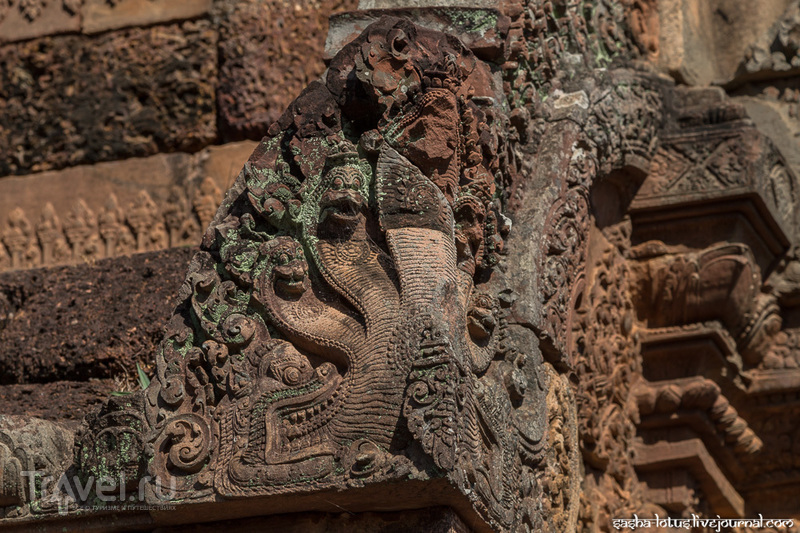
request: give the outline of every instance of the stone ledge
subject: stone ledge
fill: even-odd
[[[212,0],[82,0],[69,0],[16,2],[12,0],[6,11],[0,10],[0,44],[59,34],[80,32],[91,34],[128,27],[159,24],[196,18],[207,14],[212,6]]]
[[[29,175],[8,177],[0,181],[0,271],[4,270],[79,263],[131,253],[197,244],[221,201],[221,191],[228,188],[257,144],[247,141],[207,148],[196,154],[176,153],[87,165]]]
[[[212,0],[118,0],[111,2],[104,0],[84,0],[82,11],[82,30],[86,33],[94,33],[131,26],[140,26],[193,18],[204,15],[211,9]]]
[[[7,384],[41,383],[60,380],[85,381],[95,377],[109,379],[121,375],[134,373],[137,360],[148,368],[154,358],[156,347],[162,336],[162,328],[177,301],[177,294],[194,248],[175,248],[159,252],[120,257],[82,265],[11,272],[0,275],[0,316],[5,319],[0,325],[0,383]]]
[[[636,467],[638,472],[668,471],[680,468],[685,468],[689,470],[703,489],[709,501],[712,511],[723,517],[743,517],[745,512],[744,501],[719,468],[700,439],[691,439],[686,441],[674,442],[665,442],[649,445],[638,445],[636,449]]]

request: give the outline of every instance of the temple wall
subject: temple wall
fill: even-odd
[[[86,519],[102,529],[163,527],[175,532],[220,527],[399,532],[398,520],[440,531],[612,531],[611,519],[638,516],[800,517],[800,180],[800,2],[794,0],[739,1],[673,0],[520,1],[466,0],[427,1],[135,0],[16,1],[0,7],[0,414],[35,416],[72,431],[81,425],[75,450],[85,450],[104,417],[142,412],[151,420],[199,421],[204,458],[175,468],[168,450],[179,431],[152,438],[149,463],[124,467],[180,477],[179,511]],[[356,149],[318,147],[298,132],[327,128],[363,103],[345,100],[354,78],[334,78],[350,67],[385,99],[400,63],[368,63],[392,47],[372,35],[373,57],[347,46],[386,15],[412,21],[420,30],[421,51],[441,32],[456,36],[479,73],[460,82],[473,87],[459,96],[492,111],[448,124],[450,108],[421,110],[379,99],[402,117],[437,116],[435,144],[457,129],[481,131],[465,142],[496,179],[481,216],[495,209],[491,232],[456,234],[457,248],[440,250],[403,262],[423,241],[392,245],[393,263],[374,249],[390,246],[377,238],[368,252],[333,241],[334,274],[324,273],[335,290],[295,309],[239,267],[252,248],[252,214],[262,216],[310,250],[319,237],[272,220],[278,194],[253,176],[313,175],[353,157]],[[390,384],[376,382],[397,412],[386,415],[367,394],[369,416],[354,415],[331,431],[398,415],[399,438],[374,441],[342,436],[335,446],[366,446],[334,453],[340,480],[287,489],[251,465],[254,459],[232,444],[268,438],[229,424],[254,410],[220,375],[250,376],[202,344],[187,346],[223,323],[220,298],[247,317],[269,308],[269,332],[305,353],[324,337],[301,330],[320,316],[342,330],[362,311],[371,327],[397,320],[399,301],[364,312],[351,290],[419,291],[454,272],[429,273],[449,252],[461,263],[471,245],[493,259],[470,267],[467,295],[476,285],[497,300],[438,305],[439,314],[490,318],[498,336],[494,364],[458,376],[481,394],[475,412],[458,413],[479,438],[465,467],[440,435],[429,435],[430,414]],[[382,272],[413,272],[372,286],[352,272],[337,286],[334,268],[364,264],[377,252]],[[289,285],[296,282],[297,263],[318,261],[318,271],[303,264],[303,283],[320,283],[325,247],[303,259],[290,245]],[[498,436],[526,423],[543,447],[526,455]],[[418,348],[386,325],[371,341],[397,353]],[[399,331],[442,333],[407,309]],[[0,518],[23,519],[11,506],[26,500],[0,492]],[[372,136],[345,129],[365,155],[378,159]],[[321,100],[317,80],[331,61],[339,69],[323,80],[340,101]],[[77,514],[59,519],[41,510],[46,527],[81,524]],[[381,218],[381,231],[409,230],[402,216]],[[187,400],[170,398],[173,379],[186,380]],[[208,366],[203,393],[188,366]],[[398,369],[381,362],[368,375],[384,376]],[[466,233],[469,204],[452,227]],[[429,378],[412,368],[407,389]],[[488,478],[477,496],[474,465]],[[286,132],[294,158],[274,140]],[[235,467],[263,480],[233,479]],[[145,392],[137,368],[154,379]],[[424,90],[444,92],[432,82],[428,71]],[[353,475],[363,459],[372,473]],[[281,250],[257,261],[278,263]],[[232,353],[248,343],[225,340]],[[309,194],[293,206],[321,201]],[[452,318],[446,334],[464,326]],[[395,174],[418,177],[405,167]]]
[[[256,144],[299,91],[324,71],[323,53],[330,13],[355,8],[356,0],[317,2],[259,1],[37,1],[0,5],[0,317],[0,400],[9,414],[28,414],[78,423],[88,410],[113,391],[135,387],[136,363],[151,372],[151,357],[185,271],[191,247],[196,246],[226,191]],[[65,400],[55,405],[49,400],[56,391]],[[119,302],[114,310],[103,302]],[[58,269],[35,270],[60,264]]]

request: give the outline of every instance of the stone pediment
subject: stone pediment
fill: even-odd
[[[609,0],[587,9],[580,4],[492,8],[370,10],[336,16],[328,43],[328,71],[304,90],[269,129],[213,214],[218,189],[211,177],[199,181],[169,225],[146,190],[125,218],[116,203],[107,209],[106,226],[135,231],[107,233],[87,205],[62,224],[53,207],[45,209],[39,237],[26,217],[14,214],[6,240],[18,267],[31,255],[50,256],[105,246],[107,256],[124,243],[141,251],[164,246],[207,227],[154,356],[154,377],[134,393],[113,395],[74,432],[32,419],[0,418],[0,529],[81,527],[107,529],[282,527],[317,520],[333,531],[402,519],[454,531],[590,531],[607,529],[612,518],[648,514],[745,516],[774,494],[777,513],[800,478],[781,426],[792,427],[798,391],[797,257],[788,252],[797,239],[797,180],[774,145],[721,90],[687,90],[631,59],[645,53],[626,33],[621,5]]]

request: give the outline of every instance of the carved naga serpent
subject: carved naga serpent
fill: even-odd
[[[313,82],[270,130],[228,194],[204,238],[203,250],[195,257],[157,361],[158,378],[143,395],[142,452],[151,457],[149,473],[177,478],[179,496],[197,498],[214,492],[226,498],[293,491],[300,487],[362,484],[368,479],[386,479],[419,448],[429,458],[431,471],[445,474],[488,519],[506,528],[532,518],[531,486],[543,441],[542,406],[525,399],[533,371],[525,355],[505,344],[503,314],[498,298],[485,289],[511,223],[501,213],[503,187],[512,172],[502,138],[507,124],[489,68],[453,37],[387,17],[370,27],[334,57],[325,83]],[[77,451],[83,471],[95,472],[109,450],[98,449],[89,426]]]

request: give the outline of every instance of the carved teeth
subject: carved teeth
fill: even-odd
[[[296,412],[289,414],[289,417],[292,423],[297,423],[298,419],[298,413]]]

